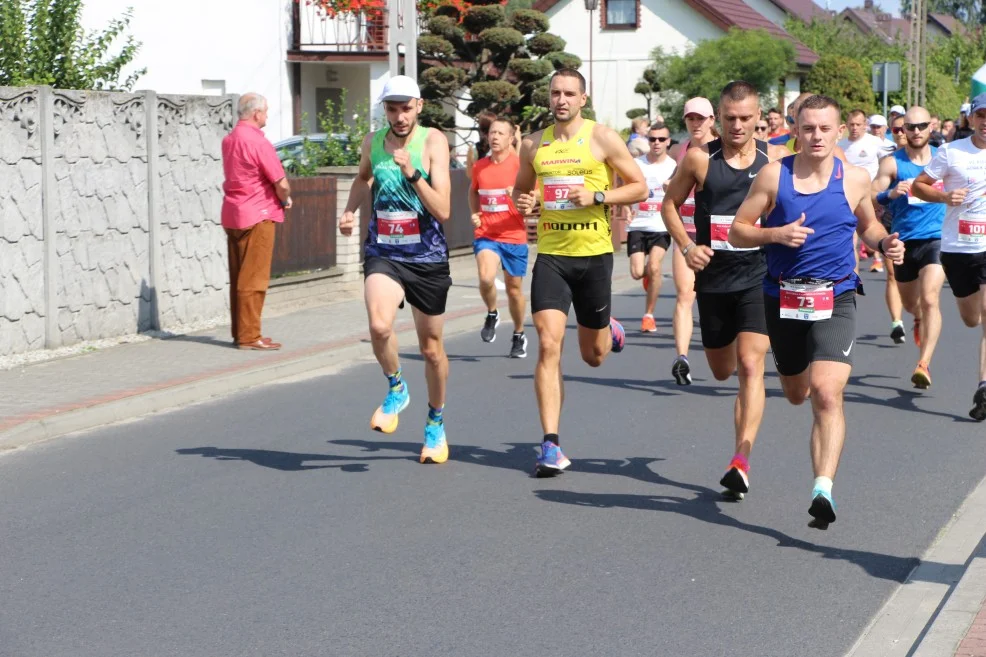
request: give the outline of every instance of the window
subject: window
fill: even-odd
[[[635,29],[639,27],[638,22],[638,12],[639,0],[605,0],[604,24],[602,28],[617,29]]]
[[[221,96],[225,95],[226,84],[224,80],[216,80],[202,79],[201,81],[203,94],[209,96]]]

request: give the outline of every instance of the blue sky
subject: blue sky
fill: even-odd
[[[863,4],[863,0],[830,0],[828,4],[830,9],[835,10],[841,10],[847,7],[852,6],[861,7]],[[898,0],[877,0],[877,4],[881,6],[886,10],[896,15],[900,15],[900,4]],[[816,4],[822,7],[826,7],[826,0],[815,0]]]

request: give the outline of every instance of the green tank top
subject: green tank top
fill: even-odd
[[[448,258],[448,248],[442,225],[428,212],[412,185],[387,151],[384,144],[389,128],[374,133],[371,143],[371,164],[374,181],[372,191],[373,203],[365,250],[366,256],[376,256],[404,262],[445,262]],[[410,153],[412,165],[421,172],[425,181],[430,181],[430,174],[424,170],[422,158],[429,129],[418,125],[405,149]]]

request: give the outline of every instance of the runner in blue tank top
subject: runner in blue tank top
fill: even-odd
[[[813,519],[809,526],[824,529],[836,519],[832,487],[845,437],[843,392],[850,376],[855,332],[855,292],[857,281],[853,243],[854,231],[870,247],[901,263],[905,245],[876,220],[870,195],[870,177],[866,170],[848,165],[834,157],[835,144],[843,128],[839,103],[825,96],[811,96],[802,103],[797,116],[798,140],[803,146],[801,153],[764,166],[739,210],[729,232],[728,241],[738,248],[765,247],[767,270],[763,288],[768,335],[785,396],[796,406],[810,397],[814,415],[810,446],[815,479],[809,512]],[[763,229],[754,226],[764,215]]]
[[[349,236],[356,224],[354,213],[372,195],[372,208],[365,245],[364,292],[373,351],[389,381],[386,398],[370,419],[371,429],[391,434],[398,427],[398,416],[409,404],[408,388],[402,377],[394,324],[398,309],[403,307],[405,299],[411,306],[427,381],[429,406],[420,463],[443,463],[449,457],[443,418],[448,366],[442,337],[447,296],[451,283],[448,261],[448,251],[442,224],[449,219],[451,210],[448,139],[439,131],[417,124],[423,104],[417,82],[406,76],[395,76],[386,83],[381,97],[389,127],[366,136],[362,144],[359,171],[340,222],[340,233]]]
[[[929,144],[931,129],[930,115],[925,108],[912,106],[902,119],[907,143],[891,157],[882,158],[872,186],[872,193],[876,202],[890,209],[892,216],[892,230],[898,233],[905,246],[904,264],[894,268],[896,283],[904,307],[914,318],[913,337],[920,351],[918,361],[911,379],[916,388],[927,389],[931,386],[930,363],[940,334],[942,321],[939,300],[945,276],[940,260],[941,232],[945,214],[945,204],[929,203],[913,195],[911,185],[938,150]]]

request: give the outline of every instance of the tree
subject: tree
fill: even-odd
[[[796,53],[792,42],[775,38],[763,30],[741,30],[733,28],[723,37],[703,41],[680,55],[669,54],[659,47],[652,52],[653,63],[644,73],[643,83],[661,97],[659,108],[667,124],[677,129],[682,126],[682,110],[685,99],[697,96],[717,99],[723,87],[733,80],[745,80],[765,94],[783,77],[794,69]]]
[[[981,0],[925,0],[929,13],[939,13],[955,17],[967,24],[986,24],[986,4]],[[906,16],[910,15],[912,8],[912,0],[901,0],[901,15]]]
[[[874,96],[868,74],[858,62],[847,57],[827,54],[822,56],[807,75],[803,89],[807,92],[827,95],[839,102],[845,112],[858,108],[863,110],[869,115],[875,112]]]
[[[564,52],[565,40],[548,32],[549,20],[543,12],[521,8],[508,12],[501,0],[475,0],[471,5],[459,0],[458,5],[450,4],[437,5],[422,17],[424,29],[418,40],[422,94],[427,101],[421,120],[423,124],[445,130],[454,129],[454,120],[450,112],[468,95],[467,114],[474,116],[485,110],[509,117],[519,123],[525,132],[541,128],[547,121],[547,83],[554,70],[568,66],[577,68],[582,62],[577,56]]]
[[[135,59],[141,44],[126,33],[132,17],[132,9],[128,9],[121,17],[113,20],[100,32],[85,33],[80,22],[82,0],[0,0],[0,40],[3,44],[0,54],[0,85],[14,86],[43,84],[65,89],[131,89],[138,78],[146,72],[146,68],[133,71],[124,78],[124,71]],[[118,39],[123,39],[123,46],[114,55],[110,50]]]

